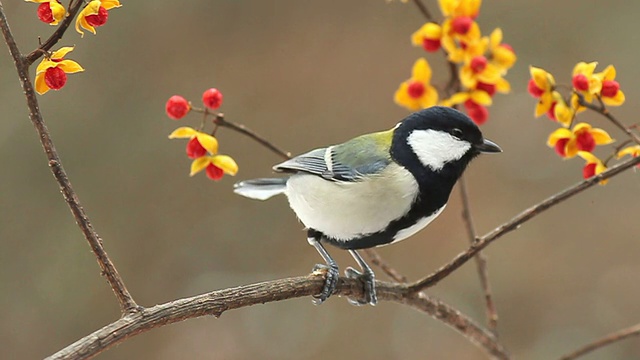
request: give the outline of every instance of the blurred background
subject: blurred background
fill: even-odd
[[[203,90],[217,86],[225,96],[222,110],[229,120],[243,123],[294,154],[392,126],[409,112],[393,103],[392,96],[399,83],[409,77],[412,64],[425,52],[410,45],[410,34],[425,22],[414,5],[383,1],[154,1],[124,1],[124,7],[110,11],[107,25],[81,39],[71,28],[59,45],[78,45],[70,57],[86,67],[85,74],[70,75],[65,89],[39,97],[41,109],[77,193],[135,299],[146,306],[227,287],[308,273],[320,257],[306,242],[302,228],[282,197],[262,203],[232,195],[234,181],[268,175],[279,158],[242,136],[224,129],[219,132],[220,152],[232,155],[241,166],[238,175],[214,183],[201,174],[189,179],[183,140],[168,141],[167,135],[178,126],[199,124],[200,117],[194,114],[178,122],[166,118],[164,102],[176,93],[198,103]],[[602,335],[640,321],[639,174],[629,172],[553,208],[487,248],[491,281],[499,316],[501,342],[519,359],[552,359]],[[479,234],[485,233],[525,208],[581,180],[582,159],[562,161],[544,142],[556,125],[545,118],[533,119],[534,100],[526,91],[529,64],[550,70],[559,82],[569,84],[572,67],[579,61],[600,61],[599,69],[614,63],[627,103],[613,112],[628,124],[637,122],[640,71],[637,32],[638,1],[484,1],[478,21],[484,34],[499,26],[519,57],[508,76],[513,93],[496,96],[483,132],[503,147],[504,154],[478,158],[467,172],[474,216]],[[40,359],[120,317],[117,303],[60,194],[28,117],[25,102],[7,50],[0,55],[0,164],[0,310],[0,345],[5,359]],[[227,312],[219,319],[208,317],[168,326],[137,336],[100,355],[99,359],[360,359],[484,359],[483,352],[440,322],[394,303],[356,308],[337,296],[318,308],[305,298]],[[425,231],[400,244],[380,249],[381,255],[412,280],[431,272],[468,247],[457,188],[446,211]],[[428,291],[485,324],[484,306],[474,263],[470,263]],[[29,52],[54,29],[36,19],[36,5],[21,1],[2,2],[22,52]],[[640,340],[636,337],[599,351],[584,359],[640,359]],[[448,76],[440,54],[429,54],[436,85]],[[599,117],[585,114],[582,118],[620,138],[624,136]],[[353,263],[346,251],[331,250],[342,268]],[[436,1],[424,1],[434,14],[439,14]]]

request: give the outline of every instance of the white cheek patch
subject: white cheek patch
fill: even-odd
[[[408,137],[407,141],[420,161],[423,165],[430,168],[434,171],[438,171],[442,169],[446,163],[457,160],[466,154],[471,147],[470,143],[464,140],[460,140],[445,132],[433,130],[414,130]]]

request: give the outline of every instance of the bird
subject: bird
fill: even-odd
[[[413,113],[404,118],[392,129],[358,136],[341,144],[318,148],[289,159],[272,167],[275,172],[284,173],[283,177],[246,180],[234,184],[234,192],[248,198],[264,200],[280,194],[286,195],[290,206],[307,230],[307,240],[318,252],[326,263],[314,265],[313,271],[327,272],[322,292],[314,297],[313,302],[318,305],[324,302],[335,290],[339,276],[339,268],[323,244],[328,244],[348,251],[360,267],[360,271],[350,267],[345,268],[345,277],[361,279],[364,289],[364,299],[348,299],[355,305],[376,305],[375,274],[357,251],[390,244],[406,239],[425,227],[441,214],[446,205],[453,187],[471,161],[481,153],[499,153],[503,150],[495,143],[485,138],[476,124],[464,113],[450,107],[434,106]]]

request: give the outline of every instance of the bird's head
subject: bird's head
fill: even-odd
[[[413,172],[418,170],[418,168],[427,169],[433,172],[439,172],[449,164],[460,174],[471,160],[480,153],[497,153],[502,151],[498,145],[491,141],[484,138],[480,130],[468,116],[452,108],[436,106],[413,113],[401,121],[394,130],[391,151],[393,159]]]

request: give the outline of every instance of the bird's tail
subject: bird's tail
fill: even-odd
[[[284,193],[286,187],[287,177],[283,178],[262,178],[243,181],[239,182],[234,185],[234,192],[245,197],[260,200],[266,200],[276,195]]]

